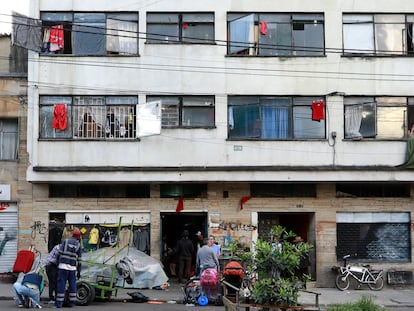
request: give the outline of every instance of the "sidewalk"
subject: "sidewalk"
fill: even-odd
[[[414,309],[414,287],[410,286],[406,287],[395,287],[385,286],[383,290],[379,291],[372,291],[368,289],[352,289],[345,291],[340,291],[335,288],[309,288],[310,291],[321,293],[319,297],[319,303],[323,311],[327,306],[331,305],[357,301],[363,296],[369,297],[377,304],[381,306],[394,308],[399,307],[409,307]],[[182,289],[182,285],[173,280],[168,289],[161,290],[151,289],[127,289],[119,288],[117,296],[112,300],[119,301],[129,300],[131,297],[126,293],[137,291],[147,296],[151,300],[175,303],[182,303],[184,295]],[[14,295],[11,283],[0,283],[0,299],[5,300],[12,300]],[[314,295],[302,293],[299,299],[299,303],[314,303]],[[42,302],[47,304],[47,287],[42,296]]]

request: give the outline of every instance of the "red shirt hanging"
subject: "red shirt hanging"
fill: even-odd
[[[51,43],[57,44],[58,48],[61,49],[64,47],[64,34],[63,25],[54,25],[56,26],[51,26],[50,30],[50,34],[49,41]]]
[[[60,130],[65,130],[67,127],[67,112],[66,105],[64,104],[57,104],[55,105],[54,106],[54,112],[52,124],[52,128]]]
[[[312,112],[312,119],[313,121],[317,121],[324,120],[324,102],[322,101],[313,101],[311,106]]]

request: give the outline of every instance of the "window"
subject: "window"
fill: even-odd
[[[250,186],[250,192],[252,197],[316,197],[316,184],[291,183],[251,183]]]
[[[345,121],[345,139],[360,139],[365,138],[388,139],[401,139],[406,137],[407,129],[407,97],[348,97],[344,99]]]
[[[18,119],[4,119],[0,118],[0,160],[17,160],[18,156]]]
[[[214,43],[214,13],[147,13],[147,43],[195,43],[199,44],[202,43],[210,44]]]
[[[179,197],[190,198],[207,198],[207,184],[160,184],[160,197],[163,198]]]
[[[162,106],[162,128],[211,128],[215,126],[215,110],[214,97],[210,96],[163,96],[159,97],[155,96],[147,96],[147,102],[157,101],[161,101]]]
[[[229,105],[228,110],[229,138],[234,139],[260,139],[264,140],[285,139],[325,139],[324,104],[319,97],[268,97],[262,96],[258,97],[250,96],[232,96],[228,98]],[[312,110],[314,103],[320,103],[318,110]]]
[[[40,138],[55,139],[98,139],[102,140],[109,139],[134,139],[136,136],[136,118],[137,96],[131,96],[42,96],[40,99]]]
[[[349,55],[355,54],[387,56],[414,54],[413,35],[414,19],[414,15],[398,14],[343,14],[343,44],[344,54]]]
[[[357,254],[357,259],[369,262],[393,262],[398,263],[407,262],[411,262],[410,213],[368,212],[344,212],[342,213],[337,213],[337,257],[338,261],[342,260],[342,257],[348,254]]]
[[[336,184],[336,196],[339,197],[410,197],[410,184],[406,183],[394,183],[396,184],[389,183],[385,184],[379,183],[354,183],[340,183]]]
[[[150,186],[147,184],[110,184],[106,185],[90,184],[49,184],[49,197],[78,198],[150,198]]]
[[[43,26],[43,43],[42,54],[63,54],[86,55],[104,55],[108,54],[123,55],[138,55],[138,13],[49,13],[44,12],[41,15]]]
[[[286,56],[319,56],[324,55],[324,18],[323,14],[288,14],[228,13],[228,31],[229,35],[228,44],[228,54],[233,55]]]

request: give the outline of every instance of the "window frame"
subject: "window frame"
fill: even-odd
[[[120,140],[127,141],[136,140],[137,128],[137,113],[138,97],[125,95],[119,96],[110,95],[106,96],[102,95],[92,95],[54,96],[47,95],[39,97],[39,140]],[[54,129],[52,126],[54,115],[54,109],[56,104],[65,104],[67,113],[67,125],[66,129]]]
[[[146,42],[148,44],[215,44],[215,12],[147,12],[147,16],[146,25],[147,29]],[[204,32],[203,37],[186,37],[185,32],[188,27],[196,27],[201,26],[206,28],[210,31]],[[168,26],[177,28],[173,32],[165,34],[155,32],[155,27],[168,27]],[[190,15],[199,16],[200,20],[186,20]],[[158,21],[154,19],[157,15],[159,17]],[[171,18],[165,18],[169,16]]]
[[[210,95],[189,95],[181,96],[171,95],[159,96],[151,95],[147,97],[147,102],[156,101],[161,101],[161,119],[162,129],[175,129],[179,128],[188,129],[195,129],[199,128],[210,129],[215,128],[215,97]],[[184,120],[186,110],[190,111],[190,109],[194,111],[202,111],[201,118],[205,120],[205,124],[198,124],[190,119]],[[199,103],[204,99],[205,101],[205,105],[197,104],[197,99]],[[196,114],[188,114],[190,117]]]
[[[409,108],[410,97],[398,96],[378,96],[374,97],[364,96],[346,96],[344,99],[344,140],[364,140],[368,139],[377,140],[398,140],[405,139],[407,135],[409,116],[406,115]],[[392,118],[390,116],[392,112]]]
[[[228,96],[228,140],[322,140],[326,139],[326,125],[325,118],[319,121],[312,120],[312,102],[321,100],[325,103],[327,99],[323,96],[235,96]],[[305,129],[300,130],[300,125],[311,124],[315,125],[314,136],[308,134],[307,136]],[[309,107],[309,113],[308,118],[300,117],[302,107]],[[304,119],[307,123],[296,121]],[[237,123],[243,125],[236,129]],[[326,109],[324,104],[323,112]],[[276,101],[267,103],[267,101]],[[278,121],[282,118],[282,122]],[[309,102],[308,104],[303,104]]]
[[[355,57],[361,56],[366,57],[374,57],[383,56],[387,57],[394,56],[414,56],[414,45],[413,41],[414,29],[414,14],[400,13],[342,13],[342,56]],[[387,49],[387,44],[393,44],[395,49],[395,44],[401,45],[397,50],[393,49]],[[405,21],[399,21],[387,22],[386,19],[398,19],[398,16]],[[383,37],[389,38],[391,35],[394,40],[384,41],[379,39]],[[355,38],[359,38],[359,42],[354,42]],[[381,33],[380,37],[377,33]],[[365,37],[369,34],[369,38]],[[357,47],[360,43],[360,48]],[[397,28],[399,25],[401,29]]]
[[[45,36],[47,28],[58,25],[63,25],[63,47],[59,49],[54,48],[50,48],[50,44],[44,44],[39,55],[56,55],[97,56],[107,56],[111,55],[120,56],[135,56],[139,55],[139,16],[137,12],[53,12],[43,11],[41,14],[43,38]],[[118,25],[112,21],[113,28],[108,27],[108,20],[115,21],[119,21]],[[91,43],[99,43],[100,49],[96,49],[96,44]],[[95,18],[100,17],[100,24]],[[97,38],[102,36],[103,40]],[[85,46],[89,46],[89,51]],[[129,25],[130,30],[123,28],[128,28]],[[81,45],[79,42],[85,42]],[[79,19],[78,23],[75,18]],[[116,36],[119,40],[115,40]]]
[[[325,18],[324,13],[256,13],[245,13],[229,12],[227,15],[227,30],[228,34],[227,45],[227,56],[237,56],[292,57],[298,56],[302,57],[307,56],[325,56]],[[317,26],[321,26],[320,33],[321,38],[317,40],[313,40],[314,45],[308,47],[302,46],[296,42],[299,38],[299,30],[308,32],[303,36],[301,40],[306,40],[312,36],[308,33],[310,29],[315,30],[315,28],[310,28],[306,31],[307,25]],[[271,31],[277,47],[273,49],[274,43],[266,43],[265,38]],[[303,24],[303,29],[298,29],[298,24]],[[241,37],[241,39],[233,40],[236,37]],[[289,39],[284,37],[289,35]],[[240,26],[236,27],[237,22]],[[239,49],[233,50],[238,47]]]
[[[0,161],[14,161],[18,160],[19,136],[19,122],[17,118],[6,118],[0,117]]]

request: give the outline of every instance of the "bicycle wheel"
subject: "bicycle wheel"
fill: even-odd
[[[335,282],[336,286],[338,289],[343,291],[349,288],[350,283],[349,279],[346,274],[339,274],[336,278]]]
[[[372,290],[377,291],[381,290],[384,286],[384,282],[383,277],[381,277],[377,279],[375,283],[368,283],[369,288]]]

